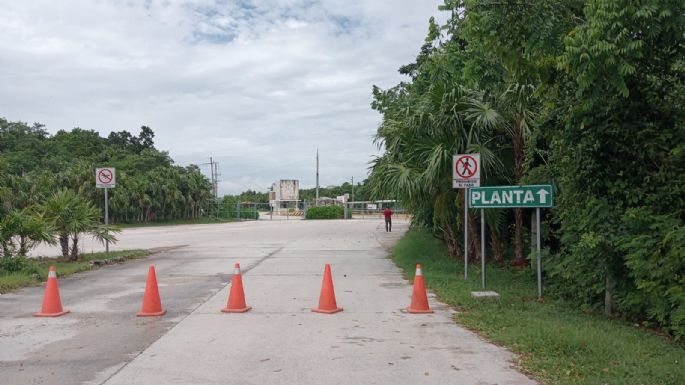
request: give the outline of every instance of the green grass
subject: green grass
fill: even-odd
[[[98,253],[82,254],[80,260],[72,262],[59,258],[49,258],[37,260],[35,262],[37,274],[30,272],[13,272],[9,273],[0,269],[0,293],[6,293],[20,288],[39,284],[47,279],[48,270],[50,266],[56,266],[58,277],[65,277],[78,272],[90,270],[96,267],[91,262],[95,260],[122,259],[126,260],[144,257],[151,253],[146,250],[127,250],[123,251],[115,251],[108,253]]]
[[[496,291],[502,296],[499,300],[474,300],[469,292],[481,290],[480,267],[470,265],[468,281],[463,279],[463,262],[448,258],[445,245],[425,231],[411,229],[393,250],[392,258],[412,279],[416,263],[422,263],[427,286],[437,294],[439,299],[461,311],[456,317],[457,322],[517,354],[520,368],[543,384],[632,385],[685,385],[685,345],[654,333],[637,328],[623,321],[581,311],[566,303],[547,299],[537,301],[535,275],[530,269],[514,270],[492,266],[487,267],[488,289]]]
[[[123,224],[114,224],[121,228],[131,228],[146,227],[169,226],[178,225],[201,224],[210,224],[225,223],[234,222],[237,220],[234,218],[200,218],[196,219],[183,219],[168,221],[158,221],[137,223]]]

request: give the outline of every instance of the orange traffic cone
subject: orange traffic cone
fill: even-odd
[[[40,317],[55,317],[63,315],[69,312],[68,310],[63,310],[60,297],[55,265],[49,267],[48,279],[45,288],[44,297],[41,311],[33,314],[33,316]]]
[[[421,264],[417,264],[416,269],[414,281],[413,292],[410,306],[406,309],[410,313],[433,313],[433,311],[429,308]]]
[[[166,309],[163,309],[161,303],[154,265],[150,265],[146,285],[146,289],[141,310],[137,315],[138,317],[151,316],[160,316],[166,314]]]
[[[311,311],[316,312],[330,314],[339,312],[344,310],[342,308],[338,308],[336,302],[333,283],[331,273],[331,269],[329,264],[325,264],[325,270],[324,277],[322,283],[322,287],[320,295],[319,306]]]
[[[241,313],[249,311],[251,307],[246,305],[241,273],[239,262],[234,265],[234,274],[231,283],[231,288],[228,299],[227,306],[220,311],[228,313]]]

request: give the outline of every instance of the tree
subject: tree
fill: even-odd
[[[116,238],[111,234],[120,230],[111,226],[101,224],[99,220],[99,211],[91,203],[86,201],[73,192],[65,189],[54,194],[44,203],[45,217],[47,220],[51,221],[57,230],[57,235],[61,248],[63,257],[72,260],[78,260],[78,243],[80,235],[84,233],[90,234],[96,239],[104,243],[106,241],[115,242]],[[69,244],[71,239],[71,250]]]
[[[54,245],[54,240],[55,228],[49,223],[44,220],[42,216],[29,209],[24,209],[20,210],[12,210],[0,219],[0,245],[3,257],[7,258],[15,256],[26,256],[29,251],[39,243],[44,242]]]
[[[685,22],[685,4],[681,1],[586,1],[584,8],[584,21],[565,37],[565,49],[558,62],[558,67],[566,76],[560,87],[562,98],[556,125],[551,127],[551,159],[562,193],[557,212],[560,229],[561,252],[552,259],[550,273],[554,278],[554,289],[558,294],[592,306],[604,303],[607,313],[617,308],[635,316],[644,316],[644,312],[630,299],[639,293],[645,293],[648,285],[641,287],[634,279],[644,273],[634,268],[645,264],[629,263],[628,256],[648,257],[632,241],[636,236],[633,224],[635,217],[627,214],[638,210],[645,234],[650,232],[657,238],[666,239],[668,232],[658,225],[663,215],[676,218],[676,228],[683,226],[685,207],[682,197],[685,192],[685,162],[682,151],[685,140],[685,112],[682,107],[685,99],[683,55],[685,51],[685,39],[682,33]],[[666,297],[666,291],[656,296]]]

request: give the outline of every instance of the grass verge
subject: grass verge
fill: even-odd
[[[416,263],[422,263],[427,286],[435,292],[440,300],[461,310],[456,317],[457,322],[517,354],[521,370],[544,384],[579,385],[685,385],[685,345],[637,328],[623,321],[609,319],[601,315],[585,313],[566,303],[548,300],[540,301],[536,299],[536,286],[534,272],[527,270],[513,270],[491,266],[487,267],[488,289],[496,291],[502,296],[499,300],[474,300],[469,292],[481,290],[480,268],[471,264],[469,268],[469,280],[463,279],[463,263],[450,258],[444,245],[424,230],[411,229],[392,251],[392,258],[412,280]]]
[[[117,227],[124,228],[154,227],[163,226],[184,225],[195,224],[209,224],[226,223],[238,221],[234,218],[225,219],[219,218],[199,218],[197,219],[183,219],[168,221],[132,223],[128,224],[115,224]]]
[[[5,293],[25,287],[39,284],[47,279],[49,266],[56,266],[58,277],[65,277],[78,272],[90,270],[108,262],[120,262],[126,260],[144,257],[151,253],[146,250],[126,250],[122,251],[115,251],[108,253],[98,253],[82,254],[78,261],[70,261],[59,258],[46,258],[32,261],[32,265],[35,265],[35,269],[30,269],[34,271],[5,272],[0,268],[0,293]]]

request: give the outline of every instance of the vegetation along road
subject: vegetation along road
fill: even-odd
[[[187,139],[174,150],[197,158],[182,167],[154,143],[155,131],[145,123],[136,131],[114,131],[104,117],[90,128],[49,127],[19,121],[47,94],[59,114],[35,113],[53,121],[93,121],[70,115],[54,92],[31,82],[50,85],[48,72],[68,65],[44,66],[58,57],[29,56],[49,49],[15,49],[0,58],[23,63],[0,73],[10,90],[0,106],[21,104],[0,117],[0,376],[2,383],[226,383],[415,383],[594,385],[685,385],[685,10],[684,0],[487,1],[441,0],[442,17],[430,18],[423,43],[405,63],[396,63],[399,74],[366,67],[393,55],[337,60],[351,48],[369,48],[385,35],[406,44],[402,33],[358,30],[395,20],[408,30],[402,5],[375,5],[398,13],[359,21],[345,16],[317,19],[328,2],[296,2],[317,20],[269,22],[285,49],[265,49],[244,39],[260,33],[235,34],[225,42],[213,34],[197,33],[179,39],[187,43],[211,37],[212,44],[183,55],[152,51],[165,68],[164,58],[211,56],[214,64],[195,63],[193,69],[216,68],[218,50],[237,43],[242,51],[258,46],[259,57],[243,57],[252,70],[300,69],[305,74],[275,73],[251,77],[233,69],[221,73],[250,80],[249,92],[207,89],[189,96],[196,112],[178,111],[194,121],[170,118],[158,122],[181,127],[156,129],[165,143]],[[36,264],[37,256],[60,256],[58,263],[78,272],[88,268],[87,252],[103,250],[103,241],[137,259],[61,279],[64,306],[72,312],[56,319],[33,318],[42,297],[41,286],[12,290],[45,279],[46,260]],[[477,157],[480,186],[509,192],[525,185],[544,185],[540,199],[550,204],[540,213],[519,207],[474,209],[464,188],[455,188],[453,158],[462,153],[472,177]],[[136,319],[149,263],[156,264],[166,317]],[[243,263],[248,301],[255,309],[243,315],[221,313],[235,261]],[[422,263],[435,314],[409,315],[400,310],[407,305],[416,263]],[[313,314],[324,264],[331,263],[342,312],[329,316]],[[22,29],[46,24],[13,22],[28,11],[50,11],[50,7],[13,7],[7,4],[6,45],[17,40],[28,46],[41,39]],[[329,169],[320,176],[325,179],[364,158],[365,179],[319,187],[319,148],[326,148]],[[264,181],[301,169],[317,184],[303,182],[298,196],[280,200]],[[127,54],[78,61],[122,72],[99,82],[148,67]],[[94,170],[101,167],[116,168],[116,187],[109,190],[108,224],[104,220],[104,191],[94,187]],[[237,125],[239,103],[213,99],[222,95],[254,95],[259,113]],[[391,204],[396,212],[392,234],[380,230],[381,219],[359,220],[351,208],[379,212]],[[337,37],[346,43],[310,45],[335,50],[334,56],[287,46],[293,35],[298,45],[307,37]],[[244,192],[220,193],[215,157],[202,164],[210,149],[221,148],[225,186],[245,186]],[[261,95],[259,79],[289,79],[292,88]],[[153,23],[160,10],[145,4],[140,12],[151,19],[138,27],[206,24],[181,22]],[[488,272],[487,287],[500,295],[491,301],[475,300],[470,292],[483,289],[478,274]],[[221,11],[182,9],[162,15],[188,12],[224,25]],[[293,14],[271,3],[253,2],[263,16]],[[312,95],[320,88],[327,96],[303,109],[287,104]],[[141,99],[127,95],[116,117],[138,110]],[[361,68],[365,92],[328,88],[351,84]],[[154,116],[175,97],[154,94]],[[376,148],[367,157],[356,140],[372,136]],[[211,72],[207,87],[238,83]],[[272,203],[286,211],[281,221],[266,220]],[[227,221],[231,223],[134,228],[130,226]],[[288,52],[306,52],[307,65],[290,63]],[[354,62],[353,69],[309,64],[317,58],[331,64]],[[310,218],[355,218],[346,220],[292,220],[306,208]],[[143,76],[164,85],[178,84],[176,71],[170,79]],[[117,99],[92,98],[97,105],[118,106]],[[345,102],[318,104],[341,94]],[[222,118],[209,124],[202,119],[215,113]],[[537,250],[541,249],[539,277],[535,274]],[[104,91],[109,89],[94,80],[87,85]],[[281,56],[269,60],[260,55],[275,52]],[[377,122],[361,116],[376,111]],[[280,34],[277,26],[300,32]],[[87,33],[94,38],[119,33]],[[59,89],[83,84],[80,78]],[[41,91],[21,98],[19,91]],[[81,41],[59,47],[84,47]],[[43,67],[27,71],[25,63]],[[41,77],[22,78],[24,71]],[[204,142],[188,141],[188,133]]]

